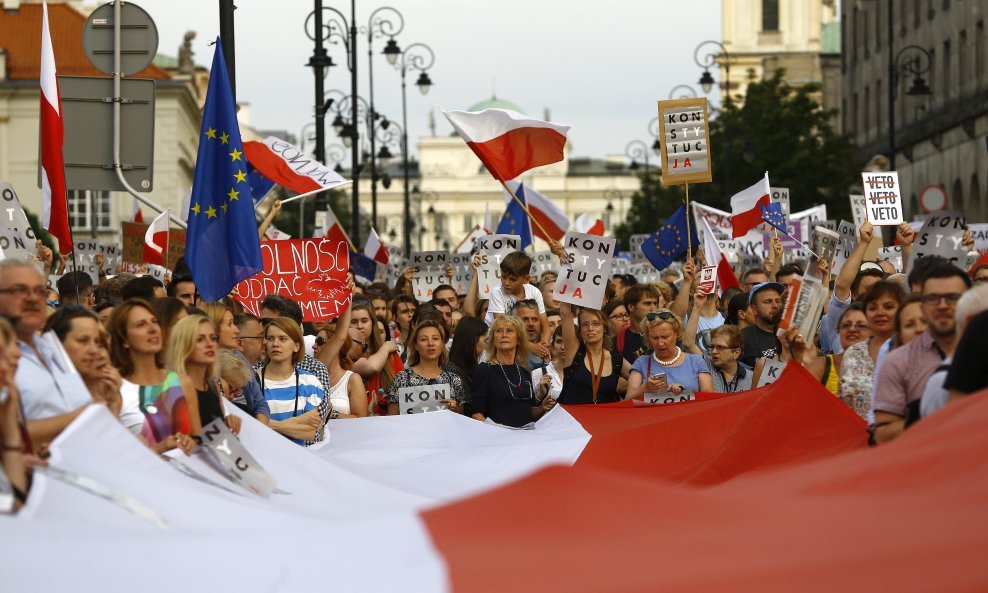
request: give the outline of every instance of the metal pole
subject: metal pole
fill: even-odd
[[[730,152],[732,145],[732,131],[728,121],[725,126],[726,146],[724,162],[725,176],[725,196],[731,196],[733,193],[733,188],[731,184],[731,157]],[[725,69],[726,98],[725,102],[727,106],[731,105],[730,66],[729,57],[725,49],[723,50]],[[687,211],[687,220],[690,214]]]
[[[222,40],[224,49],[224,56],[229,78],[230,86],[234,101],[236,105],[236,80],[235,57],[235,37],[234,14],[236,7],[233,0],[219,0],[219,14],[220,36]]]
[[[894,28],[892,20],[894,0],[887,0],[888,6],[888,23],[887,27],[888,43],[888,100],[889,142],[889,163],[891,171],[896,171],[895,125],[895,118],[894,107],[897,77],[895,65],[895,58],[893,54],[894,42]]]
[[[352,220],[351,239],[354,245],[360,245],[359,206],[359,129],[357,125],[358,111],[357,106],[358,68],[357,49],[356,0],[351,0],[350,38],[351,48],[350,52],[351,58],[351,80],[352,114],[351,123],[353,136],[351,148],[352,172],[353,181],[352,188]]]
[[[407,109],[406,86],[406,66],[404,58],[402,56],[401,75],[402,105],[402,149],[403,171],[403,248],[405,257],[409,259],[411,251],[411,223],[409,177],[409,162],[407,138]]]
[[[375,138],[375,124],[377,117],[374,105],[373,64],[372,46],[373,32],[373,22],[368,25],[368,66],[369,88],[369,101],[368,128],[370,151],[371,199],[372,205],[371,227],[377,227],[378,214],[377,211],[377,183],[378,179],[377,166],[377,160]]]
[[[324,69],[328,67],[325,62],[327,53],[323,43],[323,37],[322,33],[323,27],[323,11],[322,0],[315,0],[314,21],[314,51],[312,63],[315,81],[315,127],[316,143],[314,155],[319,162],[325,162],[325,115],[323,107],[324,83]]]

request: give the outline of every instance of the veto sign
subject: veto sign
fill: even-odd
[[[240,283],[234,288],[234,296],[251,314],[258,315],[260,302],[266,294],[278,294],[297,301],[302,309],[304,321],[323,321],[338,316],[350,301],[350,292],[346,286],[346,274],[349,267],[349,252],[347,243],[334,241],[326,238],[312,238],[278,241],[262,241],[261,247],[264,270]]]
[[[563,245],[569,257],[568,265],[564,264],[555,286],[554,298],[559,301],[599,310],[603,304],[607,283],[611,276],[612,261],[616,254],[616,239],[581,233],[567,232],[564,238]]]
[[[664,185],[711,182],[712,178],[711,156],[708,139],[709,135],[707,98],[696,98],[658,101],[659,134],[661,139],[661,159],[662,181]]]
[[[398,388],[398,398],[399,410],[401,415],[445,410],[449,407],[441,401],[452,399],[451,388],[447,383],[440,384]]]
[[[903,209],[902,200],[897,172],[868,172],[862,173],[866,214],[867,220],[876,226],[884,226],[897,225],[903,222]]]

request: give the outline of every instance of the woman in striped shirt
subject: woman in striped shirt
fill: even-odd
[[[323,429],[323,423],[318,411],[319,404],[325,396],[322,384],[316,376],[296,366],[304,356],[303,336],[297,323],[287,317],[268,319],[264,334],[267,362],[260,370],[262,392],[270,410],[270,427],[299,444],[315,440],[315,435]]]

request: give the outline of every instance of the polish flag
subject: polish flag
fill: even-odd
[[[732,214],[731,219],[733,230],[732,238],[742,237],[763,222],[760,207],[769,205],[771,201],[771,193],[768,173],[766,172],[763,179],[746,189],[734,195],[731,199]]]
[[[135,198],[132,198],[132,222],[138,223],[142,223],[144,222],[142,210],[141,210],[139,201]]]
[[[480,112],[452,111],[443,113],[457,132],[496,179],[505,182],[516,178],[532,168],[561,161],[564,157],[564,148],[570,126],[537,120],[513,111],[501,109],[487,109]]]
[[[299,194],[331,189],[350,182],[333,170],[292,144],[269,135],[264,141],[249,141],[243,143],[245,155],[250,163],[265,177]]]
[[[182,220],[186,222],[188,221],[188,216],[190,209],[192,188],[191,190],[191,186],[184,196],[181,209],[182,216]]]
[[[581,233],[602,236],[604,235],[604,224],[602,220],[593,217],[583,212],[574,222],[574,230]]]
[[[69,254],[73,247],[68,215],[63,156],[63,146],[64,134],[56,67],[49,27],[47,4],[43,0],[42,4],[43,14],[40,69],[40,123],[42,211],[42,226],[58,239],[60,254]]]
[[[387,248],[381,241],[375,229],[371,227],[364,249],[364,255],[372,259],[376,262],[382,265],[387,265],[389,261],[389,253]]]
[[[143,249],[143,258],[145,263],[161,266],[165,266],[165,255],[167,251],[169,222],[170,209],[166,209],[151,222],[146,231]]]
[[[736,287],[740,288],[740,284],[727,257],[721,252],[711,226],[705,217],[700,217],[700,223],[702,224],[703,236],[703,246],[705,258],[708,266],[717,266],[718,294],[722,294],[727,289],[731,287]]]
[[[314,236],[318,238],[323,237],[330,239],[338,243],[343,242],[350,245],[351,249],[355,250],[352,242],[348,236],[344,228],[335,217],[332,209],[327,209],[323,227],[320,229],[316,229]]]
[[[532,217],[548,232],[549,236],[545,236],[538,224],[532,224],[532,230],[534,235],[548,242],[550,240],[561,241],[569,227],[569,217],[545,195],[535,190],[529,185],[524,188],[525,202]],[[512,180],[505,182],[506,186],[517,195],[521,182]],[[506,204],[510,204],[514,199],[505,191],[505,198]]]

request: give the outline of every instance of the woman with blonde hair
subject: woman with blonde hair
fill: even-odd
[[[313,374],[298,367],[304,356],[303,336],[297,323],[285,316],[268,319],[265,329],[265,352],[267,361],[260,371],[262,392],[271,412],[269,426],[284,436],[301,445],[321,439],[323,424],[318,408],[325,395],[321,381]]]
[[[414,327],[406,343],[406,347],[410,350],[408,367],[398,373],[388,388],[387,397],[389,414],[394,415],[399,414],[399,390],[403,388],[443,385],[448,386],[450,397],[440,401],[455,413],[462,413],[467,394],[460,376],[455,372],[446,368],[448,357],[445,347],[446,341],[445,329],[438,321],[427,320],[421,322]]]
[[[220,352],[227,352],[242,359],[243,363],[248,364],[247,358],[239,351],[240,339],[240,332],[238,327],[234,322],[234,313],[225,305],[221,301],[212,303],[201,303],[200,308],[213,324]],[[252,374],[251,379],[243,384],[240,392],[233,402],[243,410],[263,423],[267,423],[270,415],[270,411],[261,391],[256,375]],[[222,397],[226,398],[221,383],[216,383]]]
[[[211,321],[203,315],[196,314],[186,317],[175,324],[167,347],[166,366],[177,374],[186,397],[192,421],[192,437],[198,436],[202,427],[219,418],[225,418],[227,424],[235,434],[240,430],[240,417],[226,415],[220,397],[215,388],[217,345],[217,338]]]
[[[701,356],[684,352],[676,343],[683,339],[684,328],[682,320],[668,309],[659,309],[647,314],[641,325],[652,352],[639,357],[632,366],[630,373],[627,399],[641,397],[646,393],[660,393],[667,392],[677,395],[699,391],[710,392],[714,388],[709,369]]]
[[[471,399],[468,409],[473,418],[483,421],[489,418],[495,422],[508,426],[521,427],[538,419],[555,406],[556,400],[547,396],[551,383],[551,375],[545,375],[537,387],[533,389],[531,373],[528,367],[529,347],[526,331],[520,319],[512,315],[500,315],[493,320],[490,330],[485,362],[478,364],[473,377]],[[536,388],[543,403],[536,400]]]

